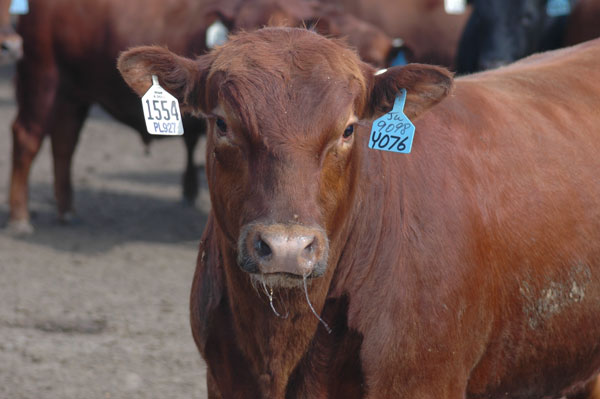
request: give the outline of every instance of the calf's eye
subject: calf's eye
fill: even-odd
[[[217,118],[215,123],[216,123],[217,128],[223,133],[225,133],[227,130],[227,125],[225,121],[221,118]]]
[[[354,132],[354,125],[349,125],[345,130],[343,134],[343,138],[347,139],[347,138],[351,137]]]
[[[353,134],[354,130],[354,125],[349,125],[345,130],[343,134],[344,139],[345,138],[349,138]]]

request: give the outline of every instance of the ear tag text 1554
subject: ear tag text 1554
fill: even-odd
[[[569,15],[571,12],[571,5],[569,0],[548,0],[546,10],[548,17],[556,17]]]
[[[153,74],[152,79],[153,84],[144,95],[142,98],[142,103],[145,121],[148,133],[155,135],[182,135],[184,132],[178,100],[159,85],[158,78]]]
[[[369,148],[400,153],[410,153],[415,131],[415,126],[404,113],[404,107],[407,93],[406,89],[401,89],[395,100],[394,105],[392,110],[374,121],[371,128],[371,133],[369,141]]]

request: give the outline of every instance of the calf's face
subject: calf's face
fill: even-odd
[[[177,56],[160,47],[143,47],[130,50],[121,55],[118,66],[128,84],[141,95],[150,87],[151,75],[157,75],[162,85],[180,100],[183,111],[203,113],[209,120],[206,160],[206,168],[214,216],[231,249],[237,251],[238,267],[272,286],[301,285],[303,277],[317,277],[323,274],[331,262],[329,252],[356,206],[358,184],[369,184],[361,174],[361,161],[366,155],[366,142],[357,138],[357,122],[379,115],[390,109],[400,88],[408,88],[405,113],[413,120],[448,94],[451,84],[450,74],[442,68],[420,65],[393,68],[379,75],[344,45],[304,29],[268,28],[256,32],[237,35],[224,45],[194,61]]]

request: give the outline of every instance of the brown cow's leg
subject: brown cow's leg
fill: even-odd
[[[206,373],[207,379],[207,383],[208,399],[222,399],[222,396],[219,391],[217,387],[217,385],[209,369],[207,369]]]
[[[33,160],[39,151],[43,138],[43,134],[41,128],[35,129],[27,129],[21,120],[17,118],[12,127],[13,135],[12,168],[9,196],[10,213],[8,227],[9,231],[19,234],[25,234],[33,232],[33,228],[29,222],[28,201],[28,178]]]
[[[586,384],[583,390],[567,396],[567,399],[600,399],[600,376],[597,376]]]
[[[9,194],[9,200],[10,212],[8,226],[9,231],[19,234],[31,233],[33,229],[29,221],[28,202],[28,179],[32,163],[40,148],[46,132],[45,128],[55,95],[57,83],[57,72],[53,69],[43,69],[38,65],[26,64],[22,61],[18,64],[16,82],[16,91],[19,110],[17,117],[12,127],[13,135],[12,167]]]
[[[72,99],[68,99],[58,95],[53,108],[53,117],[49,130],[52,146],[54,169],[54,189],[58,212],[60,222],[66,222],[70,219],[73,209],[72,199],[73,193],[71,179],[71,167],[72,159],[83,123],[87,116],[89,108],[89,104]]]

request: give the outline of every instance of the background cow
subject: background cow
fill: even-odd
[[[600,36],[600,25],[597,20],[600,15],[600,0],[491,0],[473,0],[473,11],[462,35],[457,55],[456,66],[459,75],[502,66],[536,52],[545,51],[579,43]],[[552,14],[557,10],[548,7],[549,3],[558,4],[559,8],[564,8],[564,13],[558,15]]]
[[[147,90],[150,75],[169,76],[167,88],[192,110],[210,116],[206,168],[213,208],[202,239],[191,295],[191,319],[194,338],[208,366],[209,398],[506,398],[542,398],[574,393],[600,370],[600,241],[600,181],[597,177],[600,166],[600,68],[600,41],[530,58],[506,68],[456,80],[453,92],[451,74],[443,68],[416,64],[391,68],[379,74],[344,46],[302,29],[266,29],[239,35],[211,53],[193,61],[158,47],[140,47],[124,53],[118,62],[121,73],[140,96]],[[371,150],[369,132],[359,121],[388,113],[402,87],[408,91],[404,113],[417,125],[412,154],[407,155]],[[374,137],[381,137],[383,126],[372,126]]]
[[[3,64],[17,60],[22,56],[22,39],[14,30],[11,23],[11,19],[9,11],[11,3],[11,0],[0,0],[0,64]]]
[[[374,24],[382,29],[391,37],[403,39],[406,49],[406,57],[409,62],[415,62],[428,63],[450,67],[454,65],[455,55],[461,33],[470,14],[470,8],[464,14],[456,15],[451,15],[445,12],[444,5],[444,0],[325,0],[330,3],[342,5],[347,10],[356,16]]]
[[[319,22],[322,33],[329,33],[328,27],[335,28],[334,34],[345,35],[349,32],[360,31],[362,35],[349,37],[357,39],[357,47],[364,50],[366,59],[381,66],[393,53],[392,40],[375,27],[353,18],[346,18],[343,24],[336,24],[334,18],[340,18],[339,14],[320,15],[319,8],[307,8],[299,18],[295,13],[298,8],[277,6],[291,1],[277,1],[263,2],[253,2],[204,0],[132,1],[125,3],[115,0],[94,0],[82,2],[73,0],[31,0],[29,14],[21,17],[17,28],[25,41],[25,57],[17,66],[17,98],[19,109],[13,128],[13,159],[9,199],[10,205],[9,229],[18,232],[32,232],[27,205],[28,177],[32,162],[40,148],[44,136],[49,135],[52,142],[55,179],[55,194],[60,220],[68,220],[72,212],[71,162],[80,131],[92,104],[97,103],[118,120],[140,132],[145,143],[149,141],[139,100],[123,82],[114,65],[119,52],[131,46],[147,43],[167,46],[174,51],[187,56],[202,54],[206,49],[206,29],[219,18],[241,14],[240,7],[252,5],[260,19],[245,18],[244,28],[253,29],[270,20],[275,12],[281,23],[303,23],[307,19]],[[184,138],[187,150],[187,165],[183,177],[183,192],[186,199],[193,201],[199,191],[193,154],[199,136],[204,130],[204,120],[188,116],[184,120]],[[231,21],[230,29],[235,29],[235,21]]]
[[[223,16],[229,26],[236,29],[251,30],[259,26],[306,26],[322,34],[345,38],[359,53],[362,59],[378,67],[384,67],[390,63],[405,44],[402,39],[401,45],[394,45],[391,38],[374,25],[346,11],[342,4],[327,3],[320,1],[292,0],[244,0],[232,15]],[[401,4],[394,7],[399,8]]]

